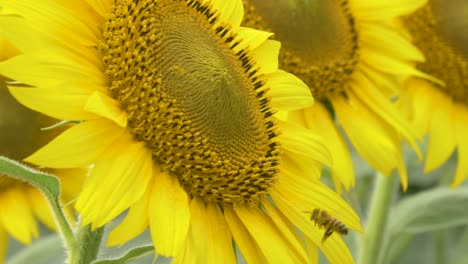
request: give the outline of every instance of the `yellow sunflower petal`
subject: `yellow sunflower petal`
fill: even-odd
[[[76,198],[81,190],[81,187],[88,173],[88,170],[84,168],[73,168],[69,169],[63,169],[53,170],[53,174],[60,178],[61,184],[61,199],[66,203],[67,203]]]
[[[310,107],[298,112],[303,112],[306,126],[308,128],[315,134],[320,135],[325,141],[327,146],[330,150],[330,152],[333,163],[331,170],[333,177],[338,178],[340,182],[344,185],[346,190],[353,186],[355,181],[353,164],[351,158],[348,147],[346,143],[337,128],[329,112],[322,103],[317,103]]]
[[[434,100],[433,107],[434,107],[432,117],[430,128],[430,131],[426,162],[424,168],[424,172],[429,172],[435,169],[448,160],[448,159],[456,147],[455,130],[455,113],[454,104],[451,99],[441,93],[437,100]]]
[[[95,10],[95,11],[103,17],[106,17],[107,15],[111,10],[113,3],[113,1],[111,0],[86,0]]]
[[[210,231],[208,234],[210,235],[212,254],[210,254],[210,260],[203,263],[230,263],[234,264],[237,263],[236,258],[233,247],[232,240],[232,235],[228,225],[217,203],[208,203],[206,212],[209,221],[205,224]]]
[[[30,207],[36,217],[45,225],[49,228],[53,230],[57,229],[54,218],[51,211],[48,203],[44,196],[36,189],[31,188],[31,189],[25,191],[25,195],[26,193],[30,206]]]
[[[426,134],[429,128],[430,122],[432,118],[432,113],[433,109],[432,102],[433,99],[438,98],[439,93],[434,93],[434,89],[430,86],[433,86],[428,81],[417,78],[411,78],[408,85],[412,87],[409,90],[410,96],[413,97],[409,99],[412,101],[412,113],[411,120],[416,130],[417,135],[420,139]]]
[[[274,206],[270,202],[265,199],[263,199],[261,204],[267,213],[270,218],[287,241],[290,247],[296,256],[296,258],[302,260],[301,263],[306,263],[308,259],[304,246],[302,239],[298,235],[297,231],[294,226],[290,224],[289,220]]]
[[[8,234],[4,231],[2,227],[0,225],[0,263],[3,263],[3,261],[6,255],[8,247]]]
[[[39,9],[36,1],[28,0],[17,0],[15,1],[5,1],[1,3],[11,12],[18,12],[19,15],[25,17],[35,25],[37,30],[46,35],[59,36],[71,43],[89,46],[95,45],[99,36],[97,31],[88,26],[88,21],[85,21],[79,17],[73,16],[71,11],[66,9],[59,1],[47,0],[43,0],[41,3],[41,7]],[[73,30],[68,29],[73,28]]]
[[[361,52],[362,52],[362,60],[369,65],[374,68],[386,73],[397,75],[408,76],[415,76],[432,81],[440,85],[444,85],[444,83],[438,79],[433,77],[418,70],[409,64],[389,56],[373,51],[363,48]]]
[[[235,51],[239,51],[247,48],[252,50],[255,49],[265,42],[267,39],[273,35],[273,33],[263,31],[245,27],[240,27],[237,33],[238,38],[243,41],[235,47]]]
[[[271,97],[272,102],[272,106],[276,109],[280,111],[288,111],[292,110],[301,109],[312,106],[314,102],[314,100],[309,89],[306,84],[299,79],[295,76],[282,70],[279,70],[273,73],[272,73],[267,76],[266,86],[270,88],[269,94]]]
[[[196,239],[196,242],[192,241],[193,240],[189,237],[188,237],[185,244],[182,252],[178,256],[174,257],[172,264],[197,264],[197,257],[195,253],[196,247],[199,243],[199,238]],[[189,235],[192,230],[191,228],[189,231]]]
[[[395,168],[399,168],[403,188],[405,189],[407,184],[405,165],[402,158],[402,151],[399,136],[390,126],[373,114],[373,111],[362,105],[359,99],[355,98],[350,93],[350,97],[347,103],[344,98],[335,98],[332,102],[339,120],[353,145],[362,157],[373,167],[380,171],[385,175],[389,175]]]
[[[297,200],[296,199],[286,198],[274,190],[273,189],[271,195],[275,203],[284,214],[308,237],[312,240],[315,245],[318,245],[331,264],[354,264],[353,258],[346,245],[343,241],[340,236],[335,234],[328,238],[325,243],[321,243],[321,241],[324,231],[319,229],[312,224],[308,215],[303,212],[303,208],[299,207],[300,205],[296,204]],[[313,191],[308,192],[313,194]]]
[[[428,0],[361,0],[359,1],[351,1],[352,6],[354,10],[361,19],[366,20],[385,20],[399,16],[408,14],[423,6]]]
[[[307,254],[308,252],[309,262],[307,263],[314,264],[318,264],[319,262],[318,257],[319,259],[319,254],[317,245],[307,236],[304,237],[304,239],[306,244]]]
[[[467,119],[468,121],[468,110],[466,105],[457,104],[455,109],[456,119],[456,123],[455,127],[456,133],[456,138],[458,146],[458,161],[456,173],[454,181],[451,187],[455,187],[462,183],[468,176],[468,124]]]
[[[84,120],[99,118],[96,114],[83,110],[89,95],[85,92],[81,91],[59,91],[55,89],[36,88],[14,87],[9,86],[9,89],[11,94],[21,103],[34,110],[55,118],[65,120]]]
[[[191,219],[191,240],[199,240],[200,238],[204,238],[204,243],[197,243],[196,249],[197,263],[217,264],[218,263],[236,263],[236,260],[232,246],[232,240],[230,231],[226,222],[217,204],[210,204],[206,207],[201,199],[195,198],[191,201],[190,209],[192,218]]]
[[[210,0],[211,3],[215,9],[219,10],[221,19],[228,22],[235,28],[239,27],[240,24],[242,20],[244,13],[244,8],[241,0],[232,0],[228,1],[222,0]]]
[[[183,248],[189,229],[190,219],[189,200],[185,191],[181,186],[176,176],[165,172],[160,172],[160,168],[153,167],[155,178],[152,188],[149,209],[150,227],[152,240],[157,250],[159,255],[168,256],[176,256]]]
[[[247,263],[257,264],[261,264],[262,254],[256,244],[254,238],[250,234],[237,215],[236,215],[231,206],[226,206],[224,209],[224,215],[229,226],[236,244],[240,251],[243,257]]]
[[[335,192],[326,186],[318,180],[313,180],[307,179],[299,175],[292,175],[285,171],[281,171],[280,178],[274,189],[284,197],[286,197],[295,204],[295,208],[307,218],[307,214],[302,211],[310,211],[316,208],[328,210],[327,211],[332,215],[350,228],[360,231],[362,230],[358,216],[350,206]]]
[[[95,229],[102,226],[114,218],[123,211],[136,203],[144,194],[148,186],[149,181],[152,176],[152,162],[151,153],[145,146],[143,142],[135,143],[129,134],[124,134],[118,138],[115,144],[110,145],[104,153],[96,160],[95,165],[90,174],[87,178],[82,191],[76,203],[76,208],[82,216],[82,226],[91,223]]]
[[[148,211],[151,194],[150,190],[148,189],[141,199],[131,206],[124,220],[114,229],[110,233],[106,245],[111,246],[121,245],[131,240],[141,234],[148,227],[149,223],[149,211]]]
[[[29,202],[21,188],[13,188],[3,192],[0,198],[0,203],[2,206],[2,212],[0,215],[0,224],[5,230],[8,233],[17,240],[25,244],[31,243],[33,237],[38,237],[39,233],[32,211],[31,211]]]
[[[124,131],[124,130],[111,121],[102,119],[97,120],[91,120],[74,126],[70,128],[57,137],[51,142],[29,157],[24,160],[26,161],[41,166],[53,168],[62,168],[85,167],[91,165],[107,147],[113,143]]]
[[[290,247],[286,240],[268,216],[263,213],[260,209],[252,207],[252,208],[241,206],[237,206],[233,209],[246,228],[255,240],[269,263],[301,263],[301,260],[296,258],[296,255],[291,252]]]
[[[423,156],[415,139],[416,136],[413,130],[394,105],[384,95],[377,93],[376,84],[371,82],[364,74],[356,72],[354,77],[355,82],[350,86],[351,90],[348,94],[349,97],[355,96],[361,99],[364,104],[368,106],[371,111],[372,111],[399,133],[413,149],[420,158]]]
[[[395,30],[391,28],[382,26],[382,25],[371,23],[364,23],[361,27],[360,35],[363,43],[366,47],[384,53],[389,56],[403,60],[413,61],[417,61],[421,62],[425,60],[425,58],[421,51],[419,50],[400,34]],[[382,45],[383,42],[386,45]]]
[[[271,73],[277,71],[278,67],[278,56],[281,44],[277,41],[271,40],[267,40],[258,47],[252,51],[252,55],[254,60],[259,67],[260,65],[260,72],[264,74]]]
[[[126,127],[127,123],[127,115],[125,111],[121,107],[119,102],[102,93],[97,90],[90,95],[84,108],[84,110],[88,111],[109,119],[113,121],[117,124],[122,127]]]
[[[306,129],[287,122],[280,122],[279,126],[281,129],[282,134],[280,135],[281,143],[285,152],[290,152],[302,157],[319,162],[326,165],[332,165],[332,160],[331,155],[327,148],[323,144],[323,139],[319,136],[314,134],[310,131]]]

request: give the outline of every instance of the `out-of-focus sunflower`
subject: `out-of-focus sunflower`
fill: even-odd
[[[410,79],[407,84],[410,106],[407,111],[420,137],[429,134],[429,140],[425,168],[426,173],[432,171],[447,161],[456,149],[458,161],[455,178],[452,185],[455,187],[468,177],[468,116],[468,2],[463,0],[444,1],[440,0],[431,0],[421,8],[404,19],[404,27],[409,33],[416,46],[425,54],[426,61],[417,64],[417,68],[443,81],[446,85],[441,85],[417,78]]]
[[[273,114],[278,110],[293,110],[312,105],[310,91],[299,79],[278,69],[279,42],[266,40],[271,34],[239,26],[243,15],[242,1],[155,0],[151,1],[44,0],[36,1],[16,0],[5,2],[6,11],[16,15],[0,17],[0,26],[9,25],[9,38],[24,54],[0,64],[0,73],[35,88],[9,87],[15,97],[29,107],[59,119],[85,121],[68,130],[26,160],[39,165],[60,168],[95,165],[75,206],[82,215],[82,222],[96,228],[106,224],[126,209],[131,208],[123,223],[111,233],[108,243],[112,245],[124,243],[149,227],[158,254],[176,257],[176,263],[232,263],[236,261],[233,242],[249,263],[260,263],[263,259],[275,263],[305,263],[309,261],[308,248],[315,259],[314,249],[317,244],[332,263],[349,263],[353,260],[341,238],[334,234],[322,245],[321,240],[324,231],[314,226],[305,210],[319,208],[328,212],[352,229],[360,229],[358,217],[336,193],[319,182],[321,166],[328,163],[329,155],[320,138],[314,136],[307,130],[277,119]]]
[[[282,0],[271,1],[255,0],[244,0],[246,11],[244,25],[274,32],[273,38],[282,42],[279,66],[283,69],[295,74],[309,86],[317,102],[312,107],[292,112],[289,116],[306,127],[323,136],[331,150],[333,160],[332,177],[339,191],[342,184],[347,189],[354,185],[353,167],[349,151],[335,120],[339,123],[357,152],[373,167],[385,175],[389,174],[396,168],[399,172],[403,188],[407,187],[407,175],[401,148],[401,139],[405,140],[419,154],[414,133],[408,123],[397,110],[392,101],[402,90],[398,79],[407,75],[426,76],[408,65],[407,61],[423,61],[423,55],[396,31],[393,25],[398,17],[413,11],[425,1],[416,0],[383,0],[375,1],[365,0],[296,1]]]
[[[52,215],[46,200],[39,191],[26,183],[11,179],[4,175],[0,175],[0,263],[3,263],[8,244],[9,235],[21,243],[27,244],[31,243],[32,239],[38,237],[39,233],[36,221],[37,219],[51,229],[56,229]],[[37,112],[28,109],[15,101],[6,88],[4,81],[0,81],[0,155],[17,160],[22,160],[47,143],[57,133],[40,131],[40,128],[49,126],[56,121]],[[63,187],[61,199],[64,203],[76,198],[86,171],[79,169],[64,169],[62,170],[49,170],[49,172],[58,175]],[[12,53],[3,49],[3,58],[9,57]]]

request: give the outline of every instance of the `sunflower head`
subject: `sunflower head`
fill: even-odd
[[[18,12],[18,16],[0,17],[0,23],[14,23],[20,30],[10,38],[25,53],[0,64],[0,72],[15,80],[30,84],[32,88],[10,87],[15,97],[29,107],[60,119],[83,121],[64,132],[43,148],[27,158],[27,162],[55,168],[67,168],[94,165],[76,204],[84,225],[103,226],[130,207],[127,217],[110,235],[108,245],[121,244],[137,236],[149,226],[158,254],[202,263],[236,263],[233,240],[249,263],[266,259],[270,262],[303,263],[308,261],[305,240],[300,239],[301,232],[307,236],[308,244],[320,246],[332,263],[349,263],[353,259],[339,235],[333,235],[322,245],[323,230],[313,226],[304,210],[321,207],[351,229],[360,229],[357,216],[339,196],[321,183],[319,179],[322,166],[330,163],[330,156],[321,138],[300,127],[277,118],[276,111],[296,110],[311,106],[313,101],[309,87],[293,75],[278,69],[279,42],[267,39],[273,34],[240,26],[243,14],[242,1],[155,0],[141,1],[70,1],[40,0],[40,9],[25,0],[8,2],[9,9]],[[41,72],[37,75],[28,74],[29,70]],[[33,39],[26,46],[24,39]],[[207,243],[196,243],[203,238]]]
[[[424,53],[426,60],[417,64],[417,68],[441,80],[443,84],[431,82],[425,80],[413,78],[408,81],[408,94],[411,102],[409,111],[410,117],[420,136],[429,135],[428,149],[425,164],[425,171],[430,172],[442,165],[456,150],[458,162],[453,186],[459,185],[468,175],[468,142],[465,135],[468,130],[467,122],[468,118],[468,51],[467,47],[468,37],[467,33],[468,27],[466,18],[468,14],[468,5],[466,1],[447,1],[431,0],[415,12],[405,17],[403,24],[416,46]]]
[[[152,153],[153,158],[163,170],[175,173],[190,195],[202,197],[205,201],[212,200],[228,203],[258,203],[260,197],[266,193],[273,183],[279,162],[279,147],[275,122],[271,117],[274,113],[271,108],[270,99],[267,95],[264,77],[252,59],[251,50],[237,47],[241,41],[231,26],[220,18],[220,14],[209,5],[198,1],[169,1],[153,3],[136,4],[125,1],[117,1],[103,31],[104,40],[99,47],[106,68],[105,72],[110,81],[109,90],[111,96],[121,104],[128,117],[128,129],[135,139],[145,143]]]
[[[348,84],[359,60],[359,37],[355,23],[355,19],[348,0],[340,1],[277,1],[274,5],[266,1],[258,0],[244,0],[246,7],[246,13],[243,23],[248,26],[270,31],[275,33],[274,37],[282,42],[283,48],[280,52],[279,62],[281,68],[295,74],[309,86],[315,98],[322,100],[345,93]]]

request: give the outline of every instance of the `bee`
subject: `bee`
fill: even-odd
[[[333,234],[333,232],[337,232],[341,235],[347,235],[348,233],[348,228],[341,222],[337,219],[332,217],[327,211],[318,209],[317,208],[312,211],[303,211],[306,213],[311,213],[311,215],[310,220],[315,222],[315,224],[320,227],[318,228],[325,229],[325,232],[322,238],[322,245],[325,241],[325,240]]]

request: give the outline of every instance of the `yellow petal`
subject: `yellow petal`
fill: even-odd
[[[291,252],[290,247],[283,235],[279,231],[270,218],[266,215],[258,208],[241,206],[235,206],[234,210],[246,228],[255,240],[269,263],[301,263],[301,260],[296,258],[296,255]]]
[[[233,210],[232,206],[226,206],[224,209],[224,215],[232,233],[234,240],[242,255],[246,262],[250,264],[262,264],[262,254],[259,249],[255,242],[255,241]]]
[[[289,152],[299,156],[313,161],[317,161],[323,164],[327,165],[331,165],[332,161],[331,155],[329,151],[324,144],[324,140],[320,136],[313,134],[310,130],[300,127],[289,122],[279,122],[280,132],[281,130],[281,135],[279,136],[281,144],[285,152]]]
[[[25,244],[31,243],[33,237],[37,239],[39,232],[32,211],[31,211],[29,202],[22,188],[12,188],[1,193],[0,198],[0,203],[2,206],[0,217],[0,224],[5,230],[8,233],[17,240]]]
[[[34,88],[16,87],[10,86],[9,89],[11,94],[21,103],[31,109],[55,118],[65,120],[83,120],[94,119],[100,117],[93,113],[87,112],[83,109],[89,96],[89,94],[85,91],[74,91],[70,90],[66,91],[60,91],[55,89],[41,88]]]
[[[214,264],[221,263],[233,264],[237,263],[232,242],[232,237],[230,229],[226,221],[222,212],[217,203],[208,203],[207,207],[206,216],[208,217],[208,221],[206,222],[206,226],[209,230],[208,234],[209,236],[207,240],[211,249],[211,252],[209,261],[203,263],[210,263]]]
[[[90,120],[74,126],[64,132],[48,144],[24,160],[26,161],[41,166],[53,168],[62,168],[85,167],[90,165],[95,162],[102,153],[120,136],[124,133],[124,129],[118,126],[114,122],[104,119]]]
[[[270,37],[274,34],[273,33],[246,27],[240,27],[237,32],[237,36],[241,41],[234,49],[236,52],[245,49],[253,50],[260,46],[262,44]]]
[[[242,1],[240,0],[232,0],[228,1],[224,0],[212,0],[210,1],[214,8],[220,12],[220,16],[222,21],[225,21],[231,24],[234,28],[238,28],[242,20],[244,14],[244,10]]]
[[[321,241],[324,231],[319,229],[311,222],[308,215],[304,213],[300,203],[296,205],[297,199],[286,198],[275,190],[272,190],[271,195],[275,203],[282,212],[289,218],[292,223],[308,237],[312,240],[314,244],[318,246],[331,264],[354,264],[353,258],[346,245],[338,234],[334,234],[327,239],[325,243],[321,243]],[[313,193],[311,189],[308,194]]]
[[[111,10],[112,9],[113,1],[109,0],[86,0],[95,10],[95,11],[103,17],[106,17]]]
[[[57,230],[56,224],[48,203],[45,197],[37,189],[31,188],[29,190],[25,190],[29,203],[34,214],[41,222],[49,228],[55,231]]]
[[[84,180],[88,173],[88,170],[84,168],[72,168],[70,169],[58,169],[53,171],[53,174],[57,176],[60,180],[61,184],[61,199],[66,203],[70,202],[71,200],[75,200],[81,190]]]
[[[17,0],[15,1],[6,1],[1,3],[12,12],[16,12],[21,16],[27,18],[29,23],[32,23],[38,31],[45,35],[49,35],[59,37],[66,40],[75,45],[93,46],[96,45],[99,38],[99,32],[97,28],[89,27],[90,23],[88,20],[93,18],[88,16],[84,21],[81,17],[75,16],[73,11],[66,8],[57,1],[46,0],[42,1],[39,8],[37,1],[27,0]]]
[[[449,159],[456,146],[455,116],[456,114],[454,104],[448,96],[442,94],[434,101],[432,113],[432,118],[430,126],[430,131],[426,162],[424,168],[424,172],[430,172],[437,168]]]
[[[188,233],[190,220],[189,200],[185,191],[181,186],[176,176],[165,172],[160,172],[160,168],[154,167],[155,178],[153,183],[149,208],[150,227],[152,240],[157,250],[158,254],[166,257],[178,255],[183,248]]]
[[[419,78],[411,78],[408,82],[409,92],[410,96],[409,101],[410,99],[412,103],[412,107],[411,109],[412,113],[411,120],[416,130],[417,136],[421,138],[425,135],[429,129],[430,121],[432,118],[432,113],[433,109],[432,102],[435,98],[438,98],[439,93],[434,93],[435,88],[432,88],[433,85],[427,81]]]
[[[195,253],[196,249],[196,247],[199,243],[200,240],[198,239],[194,241],[192,241],[191,237],[188,237],[185,242],[185,244],[183,250],[179,255],[174,257],[172,264],[197,264],[197,257]],[[192,227],[189,230],[189,236],[191,236]]]
[[[366,106],[399,133],[403,138],[412,148],[420,158],[423,156],[415,140],[416,134],[402,115],[386,96],[382,94],[380,94],[376,88],[377,84],[372,83],[363,73],[357,72],[354,75],[354,82],[351,86],[352,91],[348,92],[355,96],[361,99]]]
[[[135,143],[130,134],[124,134],[117,139],[115,144],[110,145],[100,156],[85,183],[82,191],[76,203],[76,208],[82,216],[82,226],[92,223],[94,229],[102,226],[109,222],[123,211],[136,203],[144,194],[148,187],[148,183],[152,177],[152,163],[151,153],[142,142]]]
[[[287,241],[291,250],[293,254],[295,254],[296,258],[301,260],[301,263],[307,263],[308,257],[305,251],[304,245],[301,236],[300,238],[297,231],[295,228],[283,214],[268,201],[266,199],[262,199],[262,205],[265,210],[270,218]]]
[[[107,118],[113,121],[117,124],[122,127],[126,127],[127,123],[127,114],[121,107],[120,103],[112,98],[98,91],[94,91],[89,97],[85,106],[84,105],[84,110]]]
[[[360,231],[361,227],[358,216],[354,211],[349,204],[344,201],[338,194],[322,183],[318,180],[312,180],[302,177],[302,175],[293,175],[286,173],[288,172],[281,171],[280,178],[275,186],[275,190],[283,196],[288,198],[292,202],[296,204],[295,208],[298,208],[298,212],[307,216],[303,211],[311,211],[316,208],[327,210],[332,215],[350,228]]]
[[[318,257],[319,259],[319,254],[317,245],[307,236],[304,236],[305,244],[306,242],[306,247],[309,259],[309,262],[307,263],[314,264],[318,264],[319,262]]]
[[[335,122],[329,112],[322,103],[316,103],[311,107],[303,110],[306,127],[310,129],[313,133],[322,137],[325,141],[326,146],[330,149],[331,157],[333,161],[331,168],[332,175],[337,178],[344,185],[346,190],[348,190],[353,186],[355,181],[353,164],[351,158],[347,145],[339,131],[337,129]]]
[[[4,264],[3,260],[4,261],[7,251],[8,247],[8,234],[3,230],[1,226],[0,227],[0,263]]]
[[[192,241],[198,241],[195,250],[195,254],[197,255],[197,263],[217,264],[218,263],[236,263],[230,230],[217,204],[213,203],[210,204],[206,207],[201,199],[195,198],[191,201],[190,209],[192,218],[191,219],[191,237]],[[204,243],[198,243],[201,239]]]
[[[267,80],[265,85],[270,88],[268,95],[271,96],[272,104],[273,108],[282,111],[287,111],[300,109],[312,106],[314,102],[314,100],[309,89],[306,84],[299,79],[295,76],[281,70],[279,70],[266,76]]]
[[[362,41],[362,45],[373,50],[384,53],[389,56],[403,60],[423,62],[425,60],[424,56],[420,50],[413,45],[396,30],[394,28],[386,27],[380,24],[374,23],[364,23],[361,25],[361,29],[359,33]],[[383,42],[386,45],[382,45]]]
[[[149,211],[148,211],[151,194],[149,187],[148,189],[141,199],[131,206],[124,220],[114,229],[110,233],[106,245],[111,246],[121,245],[131,240],[141,234],[148,227],[149,223]]]
[[[397,58],[366,49],[363,48],[361,52],[362,54],[361,59],[367,64],[383,72],[398,75],[410,75],[415,76],[432,81],[440,85],[445,85],[442,81],[418,70],[414,67],[408,63],[402,61]]]
[[[407,185],[406,171],[404,162],[402,156],[402,152],[399,135],[387,124],[375,115],[373,111],[368,109],[358,98],[353,98],[352,93],[346,102],[344,98],[333,98],[332,103],[337,116],[343,128],[351,142],[361,156],[373,167],[385,175],[389,175],[396,167],[399,171],[402,185],[404,190]]]
[[[408,14],[423,6],[428,0],[395,0],[391,1],[387,0],[361,0],[359,1],[351,1],[352,9],[356,12],[356,16],[362,19],[367,20],[387,20],[387,19]]]
[[[455,128],[456,132],[456,138],[458,146],[458,155],[457,168],[455,178],[452,187],[455,187],[462,183],[468,176],[468,124],[467,119],[468,121],[468,110],[466,105],[461,104],[457,104],[455,108],[456,120],[456,124]]]
[[[281,44],[277,41],[271,40],[267,40],[251,52],[254,60],[260,68],[259,72],[266,74],[274,72],[278,69],[278,56]]]

